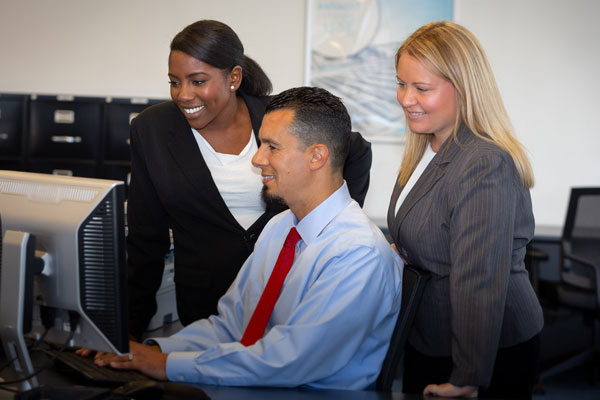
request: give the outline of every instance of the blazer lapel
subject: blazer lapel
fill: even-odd
[[[412,208],[425,194],[429,192],[436,182],[444,175],[445,169],[440,164],[437,160],[441,154],[437,154],[432,160],[405,199],[399,209],[395,219],[395,225],[399,228],[407,214]],[[398,190],[398,195],[401,193]]]
[[[395,229],[396,219],[396,215],[395,211],[397,202],[400,194],[405,186],[401,186],[396,183],[393,190],[391,197],[390,203],[388,208],[387,221],[388,229],[393,241],[393,242],[397,242],[397,229]]]
[[[219,191],[213,179],[209,169],[202,155],[189,125],[183,116],[178,116],[173,122],[172,127],[169,132],[169,136],[167,144],[170,154],[178,165],[182,173],[187,179],[197,198],[202,199],[201,205],[209,205],[217,209],[215,214],[223,216],[229,224],[242,228],[230,212]]]
[[[208,167],[199,149],[198,145],[184,116],[179,111],[177,117],[173,119],[169,133],[168,146],[170,154],[178,164],[182,174],[186,177],[198,198],[203,200],[201,205],[209,205],[216,209],[215,214],[223,217],[230,226],[240,230],[244,230],[232,214],[221,196]],[[245,95],[242,91],[238,92],[245,102],[250,115],[253,132],[260,147],[260,143],[258,135],[266,105],[270,99],[270,96],[255,97]],[[272,212],[263,214],[263,217],[269,217],[286,208],[278,205],[271,207],[267,204],[267,210]]]
[[[405,199],[399,209],[397,214],[393,220],[395,228],[394,236],[396,235],[402,222],[408,213],[417,202],[433,188],[433,187],[444,175],[448,165],[452,162],[464,145],[467,144],[472,137],[471,133],[465,125],[462,125],[457,132],[456,141],[451,137],[447,139],[441,147],[440,150],[432,160]],[[397,187],[394,191],[392,198],[393,199],[395,195],[397,199],[403,187]],[[388,209],[388,222],[390,217]]]

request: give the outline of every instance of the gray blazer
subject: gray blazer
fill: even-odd
[[[541,331],[543,324],[542,310],[530,283],[524,263],[526,248],[534,233],[534,221],[529,190],[523,187],[511,157],[497,146],[475,137],[464,125],[457,134],[459,145],[450,137],[427,167],[394,216],[395,205],[404,186],[395,185],[388,212],[388,226],[394,242],[402,255],[409,262],[431,272],[432,276],[416,315],[414,326],[409,335],[409,343],[422,353],[434,356],[452,356],[453,370],[449,381],[456,385],[472,385],[486,387],[490,381],[498,348],[509,347],[526,341]]]

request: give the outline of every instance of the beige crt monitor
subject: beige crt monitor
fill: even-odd
[[[61,344],[69,338],[71,327],[75,327],[71,345],[120,354],[128,352],[128,334],[124,218],[124,188],[122,182],[106,180],[0,170],[0,219],[2,227],[2,245],[0,279],[0,334],[7,359],[15,359],[11,366],[22,379],[34,371],[24,341],[24,335],[32,331],[32,312],[38,306],[52,323],[46,340]],[[24,390],[38,385],[34,377],[22,384]]]

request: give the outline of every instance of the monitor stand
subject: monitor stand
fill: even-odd
[[[12,360],[11,365],[17,379],[22,379],[32,375],[34,371],[29,353],[23,335],[31,330],[31,314],[33,299],[33,276],[34,272],[33,263],[35,251],[35,236],[28,233],[7,230],[2,241],[0,281],[0,334],[7,361]],[[21,391],[27,390],[38,387],[38,381],[35,375],[21,381]]]

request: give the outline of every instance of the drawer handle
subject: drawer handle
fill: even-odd
[[[59,143],[78,143],[82,142],[82,138],[79,136],[52,136],[51,138],[52,142]]]
[[[125,142],[126,142],[127,145],[130,145],[130,138],[127,138]]]
[[[54,115],[54,122],[58,124],[74,124],[75,114],[76,113],[72,110],[55,110]]]
[[[9,134],[7,133],[0,133],[0,140],[8,140],[9,138]]]
[[[73,172],[72,170],[64,169],[54,169],[52,172],[53,175],[68,176],[73,176]]]

